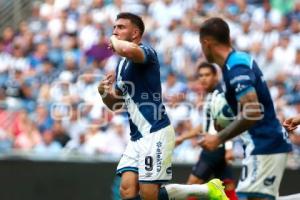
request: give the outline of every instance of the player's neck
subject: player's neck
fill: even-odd
[[[216,88],[218,84],[219,83],[216,83],[211,86],[211,87],[207,89],[207,93],[212,93]]]
[[[219,65],[222,68],[223,67],[228,56],[232,50],[232,48],[227,46],[219,46],[216,51],[216,53],[214,57],[215,63]]]
[[[141,39],[139,38],[140,39],[135,39],[130,42],[134,43],[138,45],[141,44]]]

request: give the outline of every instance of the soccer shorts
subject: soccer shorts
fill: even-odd
[[[277,153],[279,154],[259,155],[251,155],[243,159],[243,166],[240,178],[237,189],[236,188],[239,199],[245,199],[250,197],[255,198],[264,198],[270,200],[275,200],[277,197],[280,184],[286,165],[287,157],[287,153]]]
[[[156,132],[151,133],[144,136],[136,141],[130,141],[127,146],[118,165],[117,170],[117,174],[120,175],[127,171],[132,171],[138,173],[139,178],[139,182],[144,183],[163,183],[168,181],[172,179],[172,157],[173,151],[175,144],[175,133],[173,127],[170,125]]]
[[[195,166],[193,166],[192,170],[192,174],[205,182],[209,181],[212,177],[217,178],[223,180],[227,179],[232,180],[234,179],[232,170],[231,166],[226,163],[225,156],[225,150],[220,148],[216,150],[211,152],[206,151],[204,156],[203,150],[198,161]]]

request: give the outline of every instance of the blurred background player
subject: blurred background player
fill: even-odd
[[[111,74],[107,75],[99,84],[98,89],[104,103],[113,111],[120,109],[124,106],[128,115],[131,132],[131,141],[129,142],[117,168],[117,174],[121,176],[121,183],[120,190],[122,199],[166,200],[173,199],[184,199],[193,194],[198,197],[219,200],[227,200],[221,181],[215,178],[207,184],[199,185],[187,185],[171,184],[161,188],[161,184],[171,180],[172,176],[172,155],[175,143],[175,132],[171,125],[162,103],[161,86],[159,66],[157,55],[154,49],[140,43],[145,28],[142,19],[137,15],[130,13],[119,13],[114,25],[113,34],[110,39],[110,48],[117,54],[123,57],[119,63],[116,70],[116,87],[112,89],[113,79]]]
[[[213,151],[202,150],[200,157],[196,164],[193,168],[191,173],[188,179],[187,184],[201,184],[207,182],[211,177],[215,177],[220,179],[224,182],[225,188],[225,192],[227,196],[230,200],[238,200],[234,190],[235,186],[231,167],[228,163],[228,161],[233,159],[232,147],[231,140],[224,145],[223,144],[215,150]],[[206,95],[205,103],[203,113],[204,111],[203,117],[204,116],[202,124],[197,126],[193,129],[191,131],[185,132],[176,138],[176,145],[181,144],[184,140],[201,135],[203,133],[215,134],[217,133],[211,112],[211,104],[214,97],[222,92],[220,83],[220,79],[216,66],[206,62],[202,62],[199,66],[197,70],[197,76],[201,85],[205,91]]]
[[[286,165],[287,155],[291,150],[291,146],[289,142],[287,134],[276,117],[272,99],[266,83],[263,78],[263,75],[254,59],[248,54],[244,52],[236,51],[232,48],[230,40],[230,31],[226,22],[220,18],[209,18],[203,22],[200,28],[200,42],[205,56],[209,62],[217,64],[222,67],[223,76],[225,87],[225,96],[228,103],[236,116],[236,119],[228,126],[216,135],[210,135],[206,134],[201,142],[202,147],[208,150],[214,150],[221,144],[245,131],[249,131],[241,136],[245,145],[245,157],[243,160],[243,169],[237,189],[238,194],[240,199],[257,200],[272,200],[277,198],[279,187],[283,174]]]

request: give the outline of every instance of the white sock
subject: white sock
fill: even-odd
[[[164,186],[168,194],[169,198],[169,199],[184,200],[188,197],[191,196],[200,198],[201,200],[208,199],[208,188],[206,184],[195,184],[191,185],[177,184],[169,184]]]

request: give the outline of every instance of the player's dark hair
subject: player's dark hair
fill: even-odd
[[[132,13],[126,12],[122,12],[117,15],[117,20],[120,19],[127,19],[131,21],[131,23],[132,23],[137,26],[140,31],[141,36],[143,35],[145,28],[144,22],[143,21],[140,16],[136,15]]]
[[[217,74],[217,70],[215,66],[214,65],[207,62],[203,62],[201,63],[200,63],[197,70],[198,73],[200,69],[206,68],[210,69],[210,70],[215,76]]]
[[[200,27],[199,34],[200,34],[200,38],[203,38],[207,36],[213,37],[214,39],[220,43],[228,45],[230,45],[230,30],[228,25],[222,18],[216,17],[212,17],[214,18],[210,18],[204,21]]]

